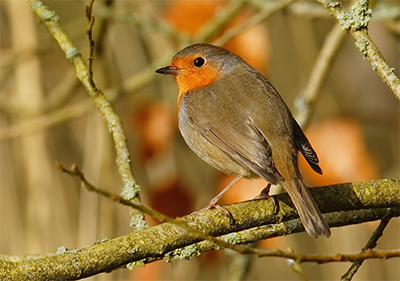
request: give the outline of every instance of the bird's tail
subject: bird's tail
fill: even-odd
[[[320,235],[324,237],[329,237],[331,233],[329,227],[316,204],[312,198],[310,193],[307,187],[302,179],[297,177],[291,179],[287,179],[282,183],[285,189],[290,196],[298,212],[303,225],[306,231],[311,237],[315,238]]]

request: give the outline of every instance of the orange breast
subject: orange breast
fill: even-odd
[[[178,95],[177,102],[179,107],[183,95],[194,89],[205,87],[209,85],[215,81],[221,74],[219,70],[211,66],[206,65],[205,67],[199,68],[192,67],[186,68],[181,69],[178,65],[177,67],[181,71],[175,76],[175,80],[178,87]]]

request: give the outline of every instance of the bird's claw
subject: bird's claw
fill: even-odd
[[[223,215],[227,216],[230,220],[232,224],[235,221],[233,215],[225,208],[221,206],[216,202],[213,202],[213,199],[208,205],[200,210],[198,211],[200,212],[212,209],[213,208],[217,209],[221,211]]]
[[[269,195],[270,187],[271,189],[271,185],[272,184],[268,183],[267,187],[264,188],[261,192],[255,199],[266,199],[271,201],[274,206],[274,210],[273,213],[274,215],[278,213],[279,211],[279,205],[275,198],[273,196]]]

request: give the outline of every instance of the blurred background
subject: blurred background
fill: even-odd
[[[144,1],[98,1],[94,4],[96,49],[93,68],[95,81],[106,94],[123,121],[129,143],[134,173],[142,188],[141,197],[144,203],[169,216],[181,216],[203,207],[232,179],[205,164],[186,146],[177,129],[176,106],[177,91],[173,78],[155,74],[154,70],[165,65],[180,48],[195,42],[224,42],[224,47],[241,56],[263,73],[278,90],[291,109],[296,113],[295,100],[308,81],[311,70],[335,21],[317,1],[295,1],[226,42],[227,31],[254,22],[261,15],[282,1]],[[119,194],[122,187],[116,167],[113,144],[104,122],[87,94],[76,78],[72,67],[44,25],[39,22],[25,1],[0,1],[0,44],[1,50],[0,119],[1,125],[0,150],[0,254],[27,254],[55,252],[60,245],[74,250],[106,237],[115,237],[130,232],[128,209],[82,189],[77,180],[59,172],[53,164],[58,161],[66,167],[76,163],[91,183]],[[305,131],[320,158],[324,175],[320,176],[307,169],[304,160],[300,162],[308,183],[312,186],[399,176],[399,102],[355,47],[353,39],[346,34],[342,40],[312,109],[313,115]],[[285,259],[244,257],[228,251],[213,251],[188,261],[155,262],[137,270],[130,271],[123,269],[91,278],[87,280],[237,280],[234,270],[249,268],[244,280],[301,280]],[[312,239],[304,233],[259,242],[257,246],[267,249],[292,247],[297,253],[356,253],[365,245],[378,222],[333,229],[331,239]],[[400,65],[399,51],[400,5],[397,0],[371,0],[372,18],[369,27],[370,36],[398,77]],[[58,14],[60,23],[83,56],[87,58],[88,44],[85,31],[88,25],[84,10],[89,1],[42,1]],[[400,280],[398,259],[384,260],[366,260],[353,280]],[[349,267],[349,263],[318,264],[301,264],[309,280],[337,280]],[[240,181],[224,196],[221,203],[227,204],[254,198],[267,183],[261,181]],[[378,249],[399,249],[399,219],[393,219],[378,242]],[[147,217],[149,225],[158,223]],[[350,3],[344,0],[344,9]],[[282,192],[278,187],[272,192]]]

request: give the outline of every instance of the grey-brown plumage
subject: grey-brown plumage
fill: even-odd
[[[170,66],[157,70],[157,72],[174,75],[179,89],[178,102],[178,112],[179,128],[186,142],[195,153],[210,165],[227,174],[237,175],[249,178],[263,178],[272,184],[281,183],[292,199],[298,211],[303,224],[309,235],[313,237],[321,236],[330,237],[330,230],[312,198],[298,168],[297,155],[299,150],[317,173],[322,173],[318,163],[318,158],[300,127],[294,119],[284,101],[269,81],[255,69],[239,57],[219,47],[206,44],[196,44],[183,49],[174,56]]]

